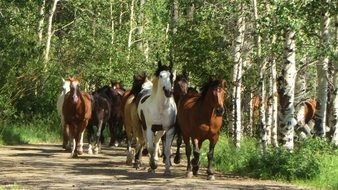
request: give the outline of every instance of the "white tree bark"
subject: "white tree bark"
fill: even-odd
[[[238,27],[237,35],[235,40],[234,55],[234,67],[233,80],[235,85],[233,90],[234,104],[233,110],[234,126],[234,136],[235,146],[240,149],[241,129],[242,125],[241,120],[241,102],[242,74],[242,68],[243,64],[242,53],[242,49],[244,42],[245,21],[243,15],[239,15],[237,22],[237,29]],[[240,10],[243,10],[241,5],[239,6],[241,6]]]
[[[286,33],[285,50],[286,61],[282,73],[283,73],[281,85],[281,92],[283,92],[280,102],[281,102],[282,121],[281,128],[282,142],[284,147],[288,149],[289,151],[293,151],[294,145],[294,128],[296,124],[296,121],[294,117],[295,110],[294,105],[294,92],[295,88],[296,68],[295,56],[296,54],[295,31],[288,29]]]
[[[260,144],[263,151],[264,153],[267,149],[268,145],[268,132],[266,124],[265,102],[266,98],[265,88],[265,72],[266,68],[265,61],[264,62],[262,58],[261,47],[261,38],[260,34],[255,35],[255,39],[257,51],[257,64],[262,64],[260,71],[260,78],[259,91],[260,95],[259,97],[260,101],[259,112],[259,118],[260,140]],[[254,17],[255,21],[259,19],[257,8],[257,1],[253,0],[253,5]],[[256,22],[255,27],[256,31],[258,30],[260,26],[259,26],[258,22]]]
[[[45,6],[46,0],[43,0],[41,5],[39,9],[39,17],[40,17],[38,25],[38,32],[39,44],[41,45],[43,37],[43,30],[44,24],[45,10]]]
[[[128,55],[127,59],[129,63],[130,60],[131,49],[132,41],[132,35],[134,31],[137,28],[134,28],[134,0],[131,0],[130,13],[130,18],[129,23],[130,29],[128,35]]]
[[[272,102],[272,111],[271,134],[271,143],[273,147],[278,147],[278,140],[277,135],[278,135],[277,131],[278,127],[278,99],[277,86],[276,81],[277,79],[276,62],[274,54],[271,61],[271,84]],[[276,36],[273,36],[273,43],[275,43]]]
[[[59,0],[54,0],[53,3],[52,7],[49,14],[48,22],[47,35],[46,46],[44,58],[45,64],[45,69],[46,69],[49,59],[49,55],[51,43],[52,35],[53,35],[52,28],[53,18],[57,5],[57,4]]]
[[[115,26],[114,21],[113,10],[114,0],[111,0],[110,3],[110,11],[111,27],[111,44],[110,51],[111,55],[110,55],[109,60],[110,66],[112,63],[112,52],[114,44],[115,32]]]
[[[338,146],[338,72],[338,61],[337,59],[333,61],[333,62],[335,70],[334,75],[334,92],[333,97],[334,95],[333,108],[333,118],[332,129],[330,130],[333,130],[332,143],[336,146]],[[338,14],[336,14],[335,23],[335,40],[336,44],[335,51],[335,56],[338,57],[338,45],[337,47],[338,41]],[[336,7],[338,7],[338,2],[337,0]]]
[[[318,130],[316,132],[319,137],[325,138],[326,132],[326,118],[327,114],[328,88],[328,64],[329,60],[327,55],[323,55],[321,62],[317,66],[318,85],[317,90],[317,99],[319,102],[319,107],[316,113],[316,124],[315,128]],[[327,47],[329,38],[329,26],[330,20],[329,13],[330,12],[326,11],[323,16],[321,28],[321,43],[322,47]],[[329,3],[329,0],[326,0],[326,3]]]

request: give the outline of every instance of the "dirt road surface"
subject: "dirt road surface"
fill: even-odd
[[[251,189],[255,190],[264,189],[305,189],[303,188],[272,181],[255,180],[231,175],[227,175],[217,172],[215,181],[210,181],[206,180],[206,169],[201,167],[200,176],[189,179],[185,178],[185,162],[172,166],[172,173],[171,177],[164,177],[164,165],[160,163],[157,173],[147,173],[148,157],[143,157],[145,166],[137,170],[125,164],[126,154],[125,148],[119,147],[103,147],[102,152],[97,155],[89,155],[85,153],[76,159],[70,159],[70,153],[64,151],[60,145],[52,144],[36,144],[32,145],[0,146],[0,189],[127,189],[164,189],[168,190],[177,189],[211,189],[215,190],[220,189]]]

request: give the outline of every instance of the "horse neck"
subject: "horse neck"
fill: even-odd
[[[202,95],[199,99],[199,103],[202,108],[203,109],[200,109],[203,114],[208,115],[208,118],[210,118],[214,116],[215,116],[215,112],[214,111],[215,107],[211,101],[210,94],[211,92],[209,91],[203,98]]]
[[[170,98],[168,98],[166,97],[162,88],[158,87],[159,84],[158,83],[156,84],[157,86],[155,90],[154,87],[153,87],[150,98],[153,99],[151,100],[158,103],[156,104],[158,107],[162,107],[170,102]]]

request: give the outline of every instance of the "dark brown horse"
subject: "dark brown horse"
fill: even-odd
[[[213,161],[214,149],[219,137],[222,124],[222,116],[224,112],[224,108],[223,108],[225,92],[224,85],[224,80],[212,80],[202,86],[201,93],[197,95],[193,93],[185,95],[181,100],[178,109],[177,117],[179,126],[182,132],[183,138],[186,145],[187,167],[187,177],[198,174],[199,166],[200,149],[204,140],[209,140],[210,141],[208,156],[208,167],[207,172],[209,180],[214,180],[214,175],[211,166]],[[194,158],[190,162],[191,149],[190,140],[192,141]]]
[[[89,122],[87,131],[88,139],[88,152],[89,154],[93,154],[93,148],[94,150],[95,155],[96,154],[100,151],[101,147],[101,145],[104,141],[104,135],[101,133],[104,131],[106,124],[110,118],[111,114],[111,108],[112,106],[108,96],[104,93],[99,93],[103,90],[99,89],[92,93],[92,101],[93,107],[92,112],[92,116]],[[98,127],[97,128],[96,136],[96,140],[95,142],[94,135],[94,126]]]
[[[188,93],[188,85],[189,83],[188,78],[188,74],[187,72],[183,72],[183,74],[177,76],[174,82],[173,93],[174,99],[177,106],[178,106],[179,102],[182,97]],[[176,143],[177,148],[176,153],[174,158],[174,162],[175,164],[179,164],[181,159],[180,149],[182,142],[182,136],[181,131],[178,125],[176,123],[175,126],[175,135],[177,139]]]
[[[91,99],[89,94],[85,92],[81,92],[79,88],[80,83],[78,79],[72,77],[69,78],[70,84],[70,91],[65,95],[62,110],[64,118],[64,130],[65,130],[64,134],[66,134],[67,129],[69,129],[69,138],[73,141],[73,145],[71,155],[72,157],[76,157],[83,153],[82,145],[83,147],[83,134],[88,124],[88,122],[91,117],[92,112]]]

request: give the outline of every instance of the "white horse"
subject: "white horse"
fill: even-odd
[[[171,67],[163,66],[159,61],[157,70],[153,80],[152,81],[153,85],[151,89],[150,95],[146,94],[142,96],[137,108],[138,114],[142,123],[143,134],[145,135],[146,142],[146,146],[149,153],[150,159],[150,172],[154,172],[157,167],[158,157],[159,143],[161,138],[165,133],[166,137],[164,154],[166,158],[165,163],[165,174],[170,176],[170,166],[171,144],[174,134],[174,126],[176,119],[177,110],[172,93],[171,72]]]
[[[70,91],[70,82],[69,80],[65,80],[62,78],[63,83],[62,87],[62,91],[58,98],[57,103],[57,111],[61,119],[61,126],[63,129],[64,125],[64,117],[62,111],[62,109],[64,101],[65,94]],[[67,147],[68,145],[70,149],[70,145],[66,144],[63,144],[63,148],[67,149]]]

